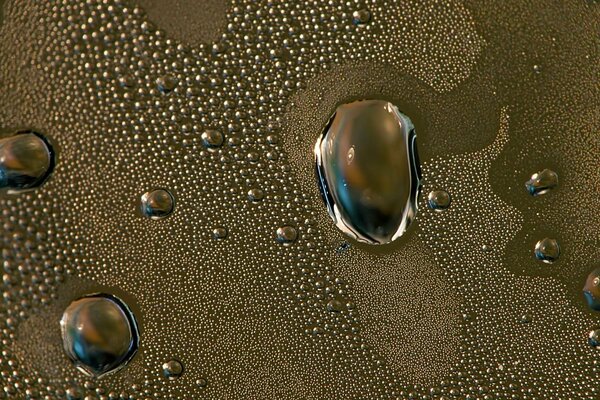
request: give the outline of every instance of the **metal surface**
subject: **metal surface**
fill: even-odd
[[[600,266],[600,206],[599,7],[594,1],[488,0],[254,1],[5,0],[0,27],[0,132],[35,131],[52,141],[57,166],[43,185],[30,192],[0,195],[3,301],[0,307],[0,398],[48,399],[599,399],[598,353],[600,321],[592,272]],[[320,195],[315,173],[314,146],[338,106],[362,99],[390,101],[411,120],[417,133],[423,185],[418,214],[404,235],[391,244],[376,246],[352,241],[335,226]],[[139,326],[139,351],[124,368],[95,380],[79,372],[63,351],[60,324],[62,313],[75,300],[93,293],[107,293],[127,303]],[[176,205],[164,220],[144,217],[141,196],[157,188],[167,189]],[[533,197],[526,186],[533,174],[548,169],[557,174],[557,186]],[[546,237],[555,240],[561,255],[550,264],[536,259],[535,244]],[[440,210],[428,207],[428,193],[447,193],[452,204]]]

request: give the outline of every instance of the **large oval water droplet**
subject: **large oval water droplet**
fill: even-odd
[[[43,184],[50,174],[54,166],[54,153],[52,148],[48,141],[41,135],[30,131],[21,131],[12,136],[0,139],[0,189],[7,189],[14,192],[35,188]]]
[[[76,367],[87,375],[98,377],[121,368],[131,359],[136,352],[139,344],[139,335],[135,318],[127,306],[119,299],[113,296],[104,294],[95,294],[73,301],[64,312],[60,322],[61,326],[64,350]]]
[[[340,230],[360,241],[373,244],[386,244],[401,236],[416,216],[421,174],[417,151],[414,127],[410,119],[389,102],[378,100],[367,100],[345,104],[338,107],[315,146],[316,164],[319,184],[330,215]]]

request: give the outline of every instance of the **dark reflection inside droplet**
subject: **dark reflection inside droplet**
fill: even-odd
[[[130,309],[119,299],[113,296],[105,294],[95,294],[73,301],[64,312],[60,322],[64,349],[67,355],[79,370],[89,375],[98,377],[124,367],[136,352],[139,344],[139,335],[136,321]]]
[[[338,107],[315,146],[316,164],[320,188],[328,207],[329,214],[341,230],[360,241],[375,244],[389,243],[402,235],[415,217],[417,212],[417,199],[420,188],[420,169],[416,146],[416,137],[413,125],[409,118],[400,112],[397,107],[386,101],[369,100],[350,103]]]
[[[167,189],[156,189],[142,194],[141,201],[141,210],[143,215],[152,219],[160,219],[168,217],[174,211],[175,205],[175,200],[172,194]]]
[[[7,189],[14,192],[36,188],[44,183],[50,175],[54,167],[55,161],[54,152],[52,147],[46,138],[37,133],[29,131],[21,131],[11,136],[0,139],[0,189]]]

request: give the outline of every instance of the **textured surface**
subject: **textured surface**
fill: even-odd
[[[0,31],[0,133],[30,128],[47,136],[55,146],[58,164],[49,180],[34,192],[0,195],[3,303],[0,307],[0,398],[97,399],[454,399],[598,399],[598,351],[588,344],[589,333],[600,326],[600,314],[588,308],[582,291],[589,273],[600,265],[600,167],[600,108],[598,102],[598,3],[579,0],[550,3],[543,1],[242,1],[221,2],[100,0],[64,1],[5,0]],[[414,122],[423,172],[423,193],[445,189],[453,199],[447,211],[431,211],[421,197],[418,216],[404,236],[391,245],[375,247],[350,241],[331,223],[314,176],[314,145],[337,105],[367,98],[391,101]],[[63,353],[59,320],[72,299],[96,292],[113,294],[128,304],[139,322],[140,350],[124,369],[97,381],[79,374]],[[140,215],[140,196],[155,188],[165,188],[175,197],[176,207],[168,218],[156,221]],[[547,168],[558,173],[559,185],[544,195],[532,197],[524,186],[532,174]],[[545,236],[557,239],[561,256],[553,265],[535,260],[534,245]],[[224,142],[214,147],[207,139],[206,131],[220,131]],[[181,377],[165,374],[163,365],[182,365]],[[357,25],[352,14],[367,9],[371,19]]]

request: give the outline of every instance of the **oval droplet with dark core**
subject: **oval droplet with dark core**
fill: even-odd
[[[157,189],[145,193],[141,198],[141,210],[144,216],[155,220],[168,217],[174,210],[175,204],[175,200],[172,194],[165,189]]]
[[[417,152],[415,131],[411,120],[399,111],[397,107],[387,101],[367,100],[345,104],[338,107],[315,146],[316,164],[319,185],[330,215],[339,229],[359,241],[374,244],[387,244],[402,236],[416,216],[421,175]]]
[[[0,139],[0,189],[8,189],[9,192],[17,192],[35,188],[41,186],[48,178],[52,172],[55,164],[55,155],[52,147],[46,138],[38,133],[30,131],[20,131],[13,135]]]
[[[64,312],[60,322],[64,349],[67,355],[78,369],[88,375],[98,377],[121,369],[128,363],[137,351],[139,344],[139,335],[136,321],[132,313],[125,303],[112,295],[104,294],[95,294],[73,301]]]

